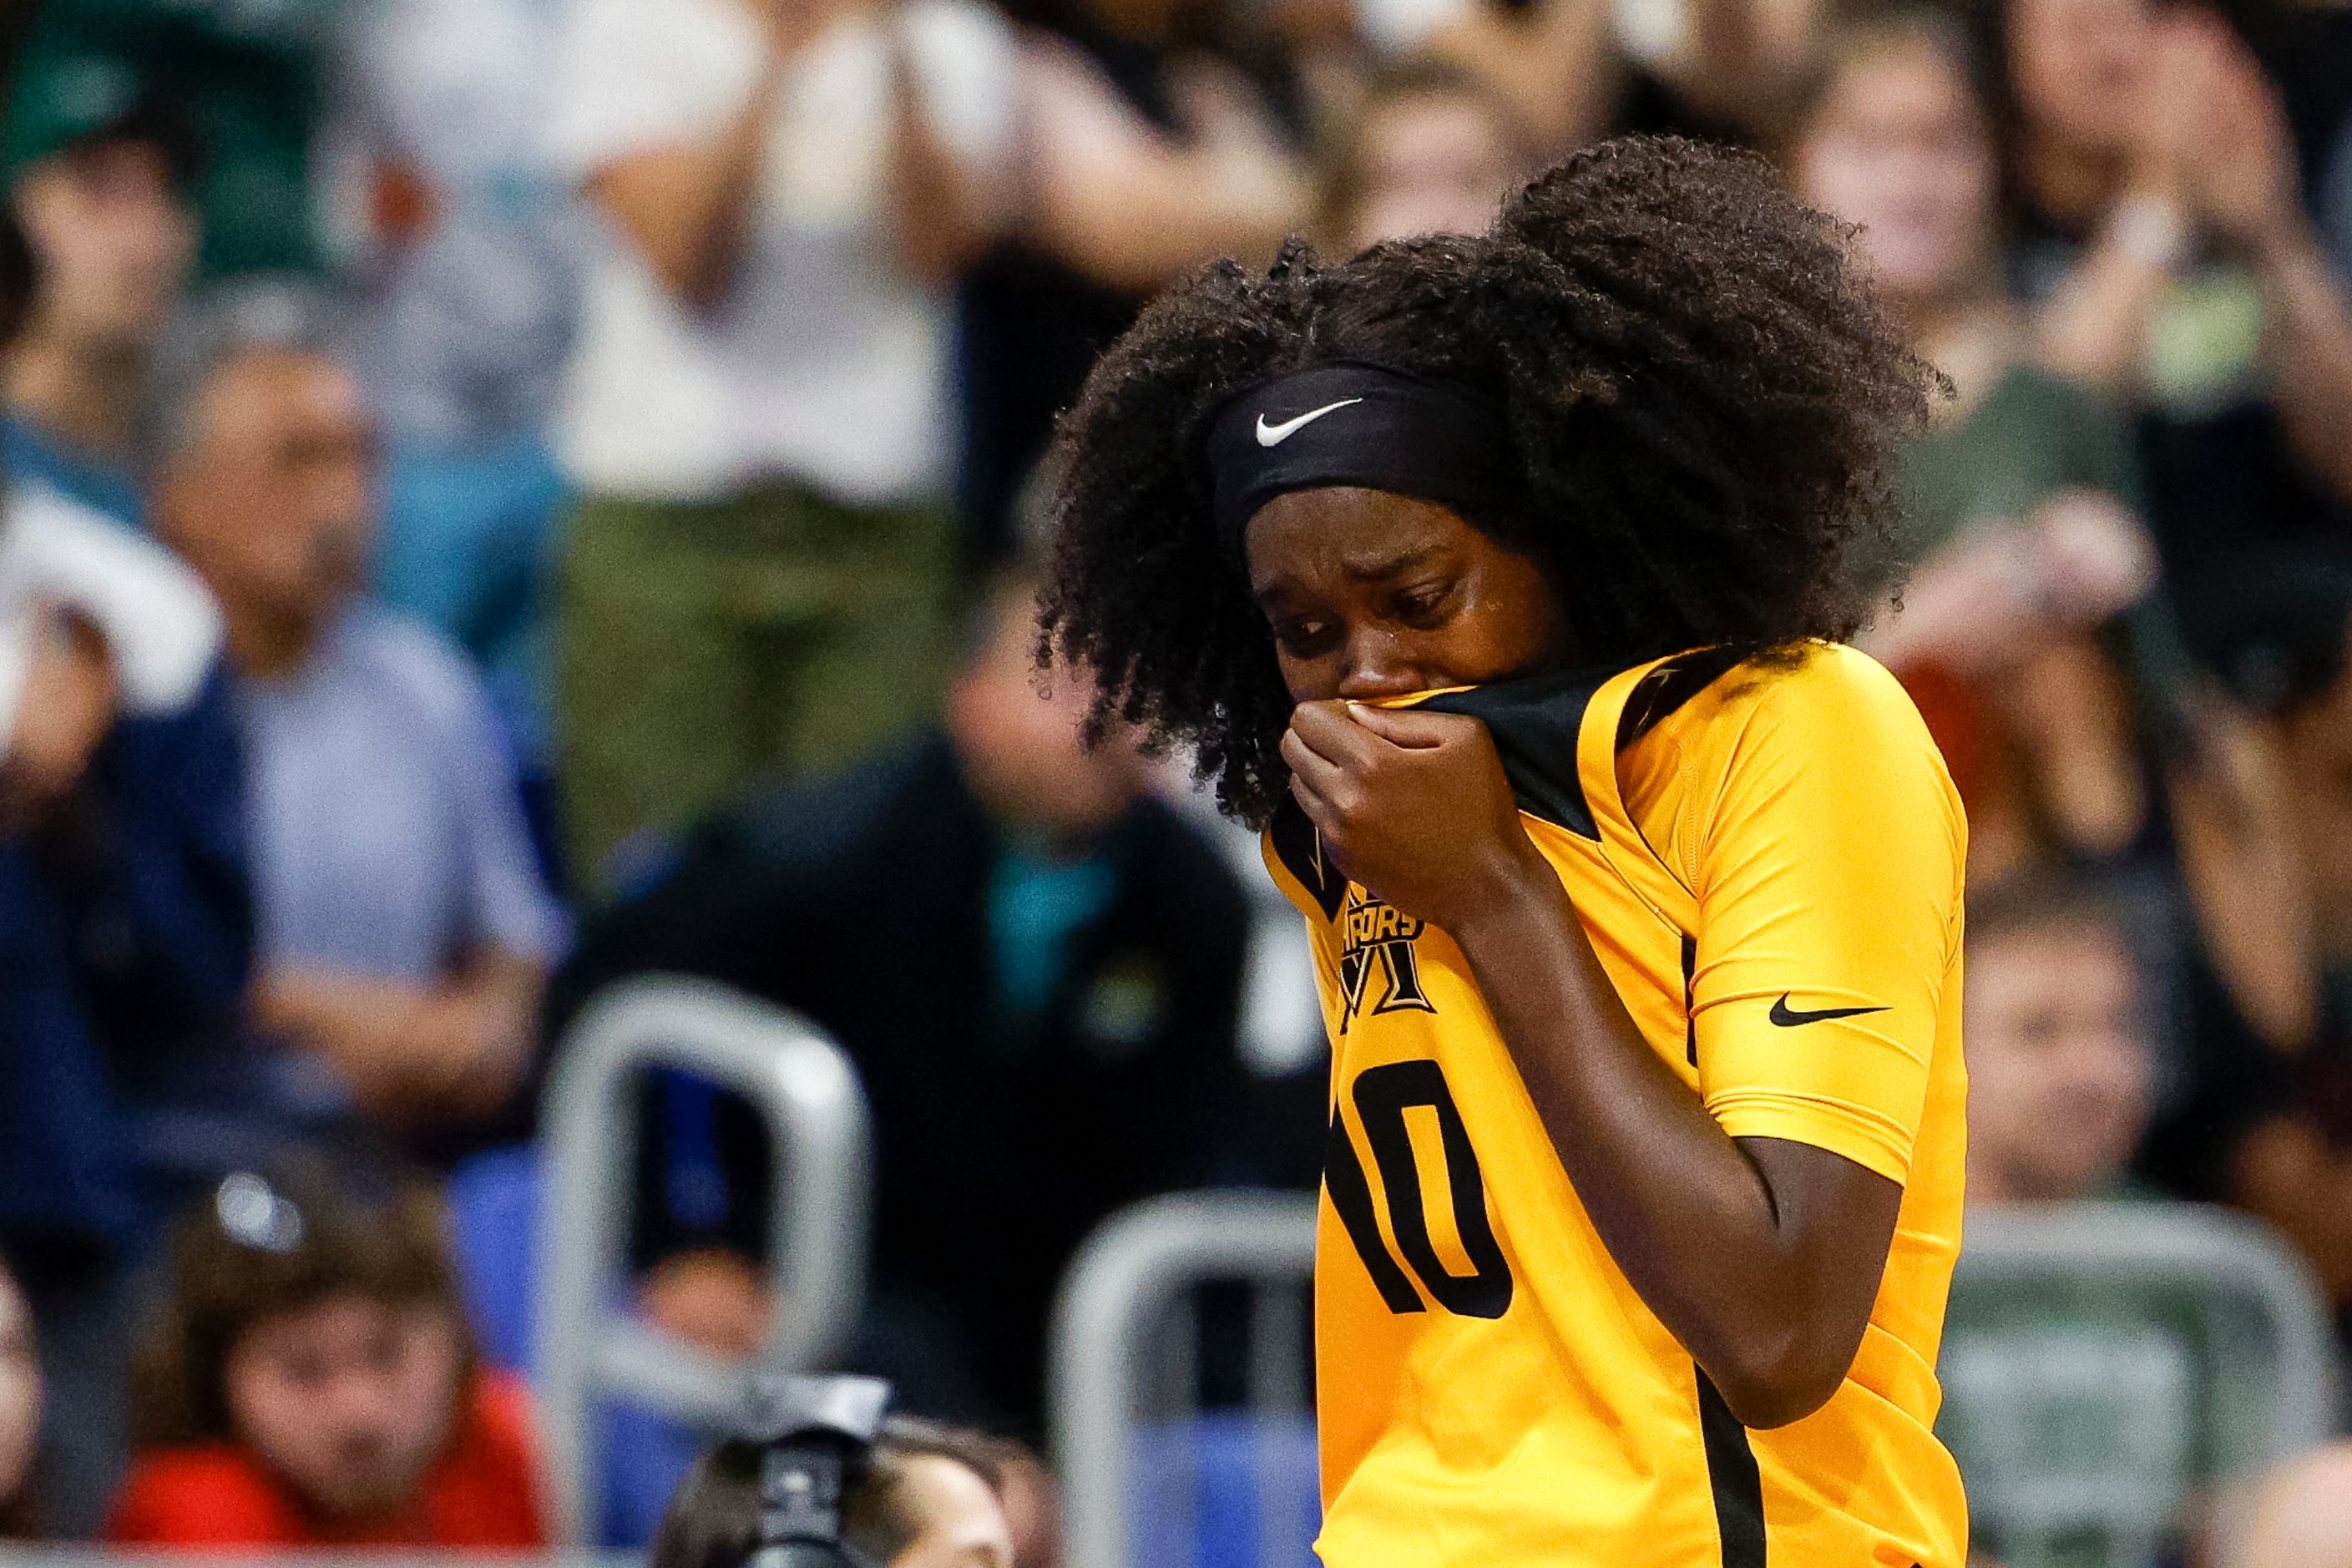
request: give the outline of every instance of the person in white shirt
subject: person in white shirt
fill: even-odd
[[[950,306],[942,285],[1003,219],[1018,66],[1010,27],[972,0],[581,0],[562,39],[551,153],[585,191],[602,221],[557,430],[560,458],[578,490],[559,592],[557,726],[575,870],[593,886],[630,834],[675,826],[759,773],[793,773],[845,760],[932,711],[945,679],[953,546],[944,500],[951,438]]]

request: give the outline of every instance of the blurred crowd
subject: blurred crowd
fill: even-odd
[[[852,1356],[920,1412],[1001,1436],[919,1441],[1004,1513],[972,1563],[1052,1561],[1050,1488],[1037,1464],[1046,1309],[1079,1238],[1124,1203],[1173,1187],[1313,1184],[1324,1115],[1319,1025],[1294,921],[1180,769],[1080,735],[1081,676],[1033,674],[1042,453],[1093,358],[1171,278],[1219,256],[1263,266],[1290,234],[1339,255],[1389,237],[1480,228],[1514,180],[1612,132],[1675,132],[1748,144],[1841,219],[1886,310],[1947,385],[1898,473],[1899,526],[1864,562],[1887,595],[1864,639],[1926,712],[1970,811],[1971,1200],[2184,1199],[2238,1206],[2285,1235],[2352,1325],[2352,16],[2323,0],[18,0],[6,7],[0,163],[0,1528],[129,1541],[528,1545],[543,1540],[526,1384],[536,1092],[567,1026],[606,984],[647,972],[703,975],[804,1013],[839,1038],[866,1083],[877,1140],[872,1298]],[[661,1072],[640,1087],[633,1310],[715,1355],[751,1355],[782,1311],[767,1285],[771,1153],[755,1110],[707,1083]],[[2243,1568],[2352,1563],[2325,1453],[2250,1503]],[[614,1484],[599,1531],[642,1545],[689,1448],[646,1494]]]

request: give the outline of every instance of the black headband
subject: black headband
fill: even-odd
[[[1215,527],[1222,546],[1239,562],[1248,521],[1268,501],[1291,490],[1339,486],[1360,487],[1438,503],[1475,522],[1514,509],[1524,492],[1525,478],[1500,403],[1465,386],[1420,378],[1370,363],[1340,361],[1265,382],[1235,397],[1216,416],[1209,437]]]

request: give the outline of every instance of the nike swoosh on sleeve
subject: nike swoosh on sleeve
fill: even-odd
[[[1793,1027],[1818,1022],[1862,1016],[1890,1010],[1887,1006],[1835,1007],[1817,1010],[1794,1010],[1789,1006],[1790,994],[1785,993],[1773,1005],[1769,1015],[1770,1023],[1780,1027]]]

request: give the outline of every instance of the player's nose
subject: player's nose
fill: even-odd
[[[1345,651],[1343,673],[1335,694],[1345,700],[1370,701],[1406,696],[1431,689],[1428,674],[1394,636],[1377,627],[1361,629],[1349,637]]]

